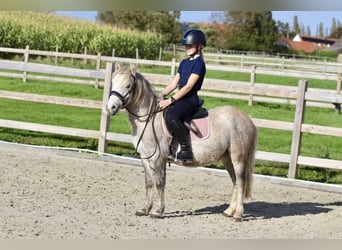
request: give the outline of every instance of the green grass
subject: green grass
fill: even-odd
[[[13,91],[25,93],[31,93],[48,95],[55,96],[59,96],[77,98],[88,99],[93,100],[97,100],[102,101],[102,91],[97,90],[94,86],[89,85],[85,85],[62,83],[57,82],[37,81],[30,80],[24,84],[21,79],[9,78],[1,77],[0,86],[1,90]]]
[[[5,119],[39,123],[62,126],[95,130],[99,130],[100,118],[100,109],[82,108],[58,105],[19,101],[0,98],[0,119]],[[20,92],[96,100],[101,101],[103,92],[101,88],[97,89],[89,85],[72,84],[31,80],[25,83],[18,79],[1,77],[0,89]],[[28,131],[0,128],[0,140],[39,145],[69,147],[97,150],[97,140]],[[241,109],[252,117],[266,119],[293,122],[295,110],[295,106],[269,103],[254,102],[252,107],[248,106],[246,101],[220,98],[202,97],[205,101],[205,107],[209,109],[220,105],[232,105]],[[342,160],[340,149],[342,142],[342,138],[337,137],[303,134],[302,155],[330,159]],[[271,129],[259,128],[259,141],[258,150],[289,154],[291,145],[292,135],[291,131],[286,131]],[[334,113],[332,109],[306,107],[305,123],[325,126],[342,127],[342,116]],[[323,182],[342,183],[342,171],[315,168],[302,166],[299,170],[299,178]],[[288,165],[257,160],[255,172],[261,174],[287,177]],[[130,126],[125,111],[120,113],[111,119],[110,132],[130,134]],[[245,74],[213,71],[208,71],[207,77],[211,78],[242,81],[249,81],[249,74]],[[257,76],[258,82],[297,86],[298,79],[286,77]],[[118,154],[135,154],[133,145],[125,143],[110,142],[108,152]],[[145,66],[139,68],[143,73],[148,72],[163,74],[170,74],[170,69],[165,67],[157,67]],[[335,89],[336,85],[333,81],[321,81],[309,80],[309,86]],[[222,168],[221,163],[217,163],[214,167]]]
[[[303,78],[289,77],[275,77],[275,76],[256,74],[256,83],[274,84],[278,85],[289,86],[298,86],[298,82]],[[206,72],[206,78],[212,79],[231,80],[249,82],[250,80],[250,73],[228,72],[211,70]],[[320,88],[327,89],[336,90],[336,85],[337,85],[336,81],[330,80],[309,79],[309,88]],[[148,73],[165,74],[170,74],[170,67],[159,67],[147,66],[143,66],[139,68],[142,72]]]

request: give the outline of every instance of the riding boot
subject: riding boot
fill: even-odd
[[[189,132],[185,126],[181,121],[172,121],[170,125],[172,126],[172,130],[175,137],[177,138],[180,145],[181,149],[176,155],[176,161],[183,161],[189,163],[193,162],[193,155],[191,147],[190,137]]]
[[[172,137],[172,139],[169,146],[169,152],[170,152],[167,158],[170,160],[174,161],[176,157],[176,153],[178,148],[178,141],[176,137]]]

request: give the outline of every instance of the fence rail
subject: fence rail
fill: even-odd
[[[315,79],[322,79],[337,80],[338,74],[342,74],[342,63],[314,60],[305,60],[281,57],[260,56],[254,55],[255,56],[239,54],[241,55],[217,53],[206,53],[205,57],[208,65],[208,69],[213,69],[236,72],[241,72],[250,73],[250,68],[253,66],[257,66],[259,74],[282,75],[304,78]],[[72,53],[66,53],[55,51],[49,51],[31,50],[28,46],[24,49],[0,47],[0,52],[16,54],[21,54],[24,62],[28,62],[30,55],[52,57],[54,57],[57,64],[57,58],[83,59],[85,63],[89,60],[96,61],[98,66],[100,62],[114,62],[131,63],[170,67],[170,73],[173,75],[178,64],[173,58],[171,61],[161,61],[147,60],[136,58],[123,58],[112,56],[105,56],[100,54],[92,55],[86,53],[82,54]]]
[[[178,64],[175,59],[168,61],[161,61],[147,60],[135,58],[126,58],[103,56],[101,54],[93,55],[84,54],[64,53],[56,51],[47,51],[31,50],[27,45],[25,49],[9,48],[0,47],[0,52],[22,54],[23,62],[14,66],[12,61],[3,62],[10,65],[2,65],[2,69],[15,70],[20,70],[23,74],[10,72],[0,72],[0,76],[22,78],[24,82],[30,79],[94,85],[96,87],[103,86],[103,76],[104,72],[101,68],[101,62],[122,63],[128,63],[169,67],[170,71],[170,75],[157,75],[149,74],[149,78],[152,83],[161,84],[168,83],[176,71]],[[205,60],[218,57],[225,61],[226,56],[235,60],[248,61],[249,63],[237,66],[233,63],[225,65],[207,63],[207,69],[221,71],[246,73],[250,74],[250,85],[256,84],[256,76],[257,74],[293,77],[304,79],[312,79],[331,80],[336,81],[336,93],[341,93],[342,71],[342,63],[332,63],[319,61],[305,60],[305,62],[291,58],[288,59],[276,57],[269,57],[237,55],[217,54],[208,53]],[[63,70],[68,74],[63,75],[59,74],[61,76],[70,76],[68,77],[60,77],[53,75],[27,74],[25,67],[29,61],[30,55],[54,57],[57,64],[57,58],[83,59],[86,63],[89,60],[95,60],[96,69],[85,71],[78,68],[76,72],[66,66]],[[284,99],[253,96],[253,92],[247,99],[250,106],[254,101],[296,104],[288,98]],[[303,70],[306,64],[317,65],[325,65],[325,67],[337,67],[338,71],[331,72],[311,71]],[[311,106],[330,108],[335,108],[336,112],[341,113],[341,104],[334,102],[332,104],[312,102],[310,100],[306,105]],[[262,62],[268,61],[275,65],[281,59],[281,65],[292,65],[296,63],[295,69],[285,69],[286,67],[279,68],[275,67],[264,67]],[[44,67],[46,69],[47,65],[43,65],[41,69],[32,70],[33,73],[52,73],[48,71],[43,71]],[[220,80],[206,79],[204,84],[209,86]],[[223,95],[219,93],[204,93],[204,95],[217,96]],[[229,98],[240,99],[242,96],[230,95]],[[229,81],[233,83],[241,84],[241,82]]]
[[[333,90],[307,89],[307,81],[300,81],[298,87],[292,87],[241,82],[207,79],[203,85],[203,91],[213,90],[221,92],[217,94],[226,94],[233,93],[246,96],[256,95],[271,98],[276,97],[285,100],[290,99],[296,103],[296,116],[294,122],[286,122],[252,118],[257,127],[286,130],[293,131],[291,150],[290,154],[282,154],[271,152],[258,151],[256,154],[256,159],[278,162],[289,163],[289,178],[297,178],[298,165],[304,165],[321,167],[325,168],[342,169],[342,161],[300,156],[301,138],[302,132],[309,133],[342,137],[342,128],[319,126],[303,123],[305,108],[310,101],[318,101],[326,103],[336,102],[342,104],[342,95]],[[100,79],[104,81],[103,101],[95,101],[61,97],[55,97],[33,94],[27,94],[9,91],[0,91],[0,98],[5,98],[55,104],[101,109],[100,131],[71,128],[24,122],[5,120],[0,119],[0,127],[12,128],[75,136],[95,138],[99,139],[98,146],[98,152],[105,152],[107,143],[109,141],[131,142],[131,135],[112,133],[108,131],[109,127],[110,118],[105,109],[105,105],[109,92],[112,74],[114,71],[113,62],[106,63],[106,70],[88,70],[38,64],[34,63],[17,62],[5,60],[0,60],[0,69],[30,73],[32,72],[63,76],[82,77],[93,79]],[[171,76],[148,74],[143,74],[151,83],[158,79],[170,79]],[[127,58],[127,63],[131,60]]]

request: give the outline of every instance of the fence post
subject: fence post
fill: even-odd
[[[301,147],[301,143],[302,135],[301,130],[304,119],[305,109],[305,94],[307,90],[308,82],[305,80],[300,80],[299,83],[297,92],[297,96],[295,116],[292,138],[291,150],[289,167],[288,178],[294,179],[297,177],[298,173],[298,157],[300,153]]]
[[[337,94],[341,94],[342,82],[342,73],[340,73],[338,74],[337,87],[336,88]]]
[[[101,67],[101,53],[98,53],[97,55],[96,66],[96,70],[100,71]],[[95,88],[97,89],[99,86],[99,79],[96,79],[95,82]]]
[[[325,57],[324,64],[324,73],[327,73],[327,60]]]
[[[111,86],[112,74],[114,71],[114,63],[107,63],[106,66],[106,70],[104,83],[103,96],[101,114],[100,129],[98,147],[98,151],[102,153],[106,152],[107,150],[108,143],[106,138],[110,123],[110,113],[109,115],[106,109],[106,104],[108,100],[109,95]]]
[[[59,64],[58,63],[58,53],[59,49],[58,45],[56,45],[56,49],[55,52],[56,50],[55,61],[55,65]]]
[[[342,73],[339,73],[338,76],[336,91],[337,94],[341,94],[342,77]],[[338,114],[342,113],[341,112],[341,103],[333,103],[333,104],[335,108],[335,112]]]
[[[255,85],[256,77],[256,65],[252,65],[252,67],[250,79],[250,85],[252,89],[254,85]],[[248,105],[251,106],[253,105],[253,94],[250,94],[249,96]]]
[[[136,59],[139,59],[139,50],[140,49],[136,48]]]
[[[84,52],[85,57],[84,60],[84,64],[87,64],[87,48],[85,45]]]
[[[27,64],[29,60],[29,46],[27,45],[25,49],[24,56],[24,63]],[[27,80],[27,73],[25,70],[23,73],[23,80],[22,78],[23,82],[25,82],[26,84]]]
[[[159,61],[161,61],[162,57],[163,50],[162,47],[160,47],[159,52]]]
[[[175,76],[176,72],[176,58],[172,58],[171,69],[171,76]]]

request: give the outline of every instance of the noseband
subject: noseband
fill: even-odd
[[[131,98],[134,93],[136,85],[136,77],[132,74],[129,76],[133,77],[134,80],[133,81],[132,87],[123,95],[117,91],[113,90],[110,93],[109,97],[113,95],[119,98],[122,104],[122,108],[124,108],[128,105]],[[127,97],[128,95],[128,99]]]

